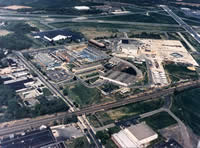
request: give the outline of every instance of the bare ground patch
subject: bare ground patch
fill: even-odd
[[[0,36],[5,36],[11,33],[12,32],[10,32],[6,30],[0,30]]]
[[[33,7],[19,5],[11,5],[10,6],[2,7],[5,9],[14,10],[25,9],[29,9]]]

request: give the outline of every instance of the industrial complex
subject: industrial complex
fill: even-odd
[[[180,0],[176,2],[168,0],[144,0],[140,1],[122,0],[78,0],[74,1],[66,0],[61,0],[50,2],[46,0],[20,0],[16,2],[12,0],[0,1],[0,148],[192,148],[200,146],[199,138],[200,134],[199,100],[200,88],[200,37],[199,33],[200,27],[199,19],[200,15],[199,4],[195,0],[190,3],[186,0]]]
[[[147,63],[148,69],[153,82],[153,86],[162,86],[169,85],[170,81],[167,76],[163,67],[163,64],[167,63],[167,62],[183,64],[189,67],[196,67],[200,66],[198,64],[189,53],[180,41],[172,40],[162,40],[142,39],[134,38],[132,39],[121,39],[118,44],[117,46],[118,50],[112,55],[123,58],[128,58],[139,59],[142,61],[146,61]]]

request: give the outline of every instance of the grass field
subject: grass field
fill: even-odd
[[[177,24],[175,20],[169,16],[163,15],[156,13],[149,13],[149,15],[143,14],[129,14],[120,16],[106,17],[102,18],[104,17],[99,18],[102,20],[117,21],[123,21],[127,22],[125,21],[132,22],[138,22],[153,23],[170,24]]]
[[[145,121],[149,126],[155,130],[161,129],[177,123],[167,112],[161,112],[159,113],[154,115],[143,119],[141,119],[141,121]]]
[[[61,23],[53,23],[49,24],[51,25],[58,28],[68,28],[76,30],[80,28],[86,28],[90,27],[98,29],[126,29],[136,31],[141,31],[139,30],[146,32],[175,32],[180,31],[178,32],[185,31],[180,27],[173,27],[157,26],[151,25],[153,26],[140,25],[136,24],[132,25],[128,24],[112,24],[106,23],[86,22],[77,22],[79,23],[73,22],[63,22]]]
[[[73,86],[69,87],[68,92],[68,94],[71,99],[82,107],[83,106],[99,103],[103,100],[103,99],[99,90],[95,88],[88,88],[83,85],[79,83]]]
[[[180,93],[175,96],[174,97],[173,105],[172,106],[171,110],[185,123],[189,126],[191,127],[194,132],[195,133],[200,136],[200,107],[199,109],[200,103],[200,98],[199,100],[200,92],[200,88],[195,88],[197,89],[191,89]]]

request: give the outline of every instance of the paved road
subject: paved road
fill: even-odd
[[[180,32],[176,33],[180,36],[187,45],[193,52],[197,52],[197,51],[188,41]]]
[[[161,5],[162,8],[173,18],[174,18],[175,21],[189,33],[190,33],[195,40],[199,43],[200,43],[200,35],[190,26],[185,22],[178,16],[170,9],[165,5]]]
[[[182,139],[184,142],[184,147],[187,148],[192,148],[193,147],[191,142],[189,134],[187,128],[183,122],[177,117],[176,116],[176,115],[172,113],[169,109],[164,109],[164,111],[168,112],[168,114],[176,120],[179,126],[179,128],[181,132]]]
[[[170,110],[172,102],[172,98],[170,96],[166,96],[168,97],[164,99],[166,99],[165,102],[164,106],[162,108],[149,112],[145,113],[140,115],[140,118],[144,118],[149,117],[155,114],[157,114],[161,112],[167,112],[173,119],[177,121],[180,131],[182,139],[184,142],[184,147],[187,148],[192,148],[192,146],[189,134],[187,128],[183,122],[173,113]]]

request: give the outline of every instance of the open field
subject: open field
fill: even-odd
[[[165,70],[167,71],[170,78],[172,82],[176,82],[181,80],[190,79],[198,79],[198,75],[196,71],[193,71],[189,70],[186,66],[171,64],[167,64],[169,65],[164,65]]]
[[[139,31],[154,32],[175,32],[179,31],[180,32],[185,31],[180,27],[174,27],[156,26],[152,25],[152,26],[141,25],[135,24],[136,25],[124,24],[114,24],[104,23],[86,22],[63,22],[59,23],[53,23],[49,24],[57,28],[68,28],[76,30],[76,29],[84,27],[90,28],[88,27],[103,29],[101,28],[114,29],[123,29],[135,31]]]
[[[179,93],[178,94],[174,96],[173,104],[171,109],[173,113],[174,113],[186,124],[193,130],[193,132],[200,136],[200,107],[199,109],[200,103],[200,98],[199,100],[200,92],[200,88],[195,88],[197,89],[192,89]]]
[[[117,21],[123,21],[127,22],[125,21],[132,22],[130,21],[137,22],[154,23],[173,24],[177,24],[175,20],[169,16],[163,15],[156,13],[149,13],[149,15],[143,14],[129,14],[120,16],[106,17],[102,18],[104,17],[99,18],[102,20]]]
[[[43,24],[38,21],[32,21],[28,23],[33,27],[36,27],[37,28],[41,31],[51,30],[51,28]]]
[[[96,104],[107,101],[112,101],[108,99],[103,97],[102,96],[99,90],[95,88],[88,88],[83,85],[79,83],[72,86],[64,88],[67,89],[69,97],[76,103],[80,105],[80,107],[86,106],[89,105]]]
[[[127,105],[123,107],[121,107],[107,111],[108,112],[100,112],[96,113],[93,115],[88,116],[90,122],[94,127],[98,127],[109,124],[115,121],[115,120],[119,120],[127,118],[141,114],[158,109],[164,105],[164,101],[162,99],[158,99],[158,100],[143,102],[138,103],[134,104]]]
[[[76,27],[78,28],[74,29],[75,30],[82,33],[87,39],[91,39],[92,37],[92,39],[100,37],[110,37],[116,34],[117,33],[119,32],[115,29],[103,29],[105,28],[100,29],[92,27],[82,27],[80,28]]]
[[[161,112],[159,113],[158,113],[152,116],[142,119],[141,121],[144,121],[151,127],[155,130],[162,129],[169,126],[173,125],[177,123],[167,112]]]

